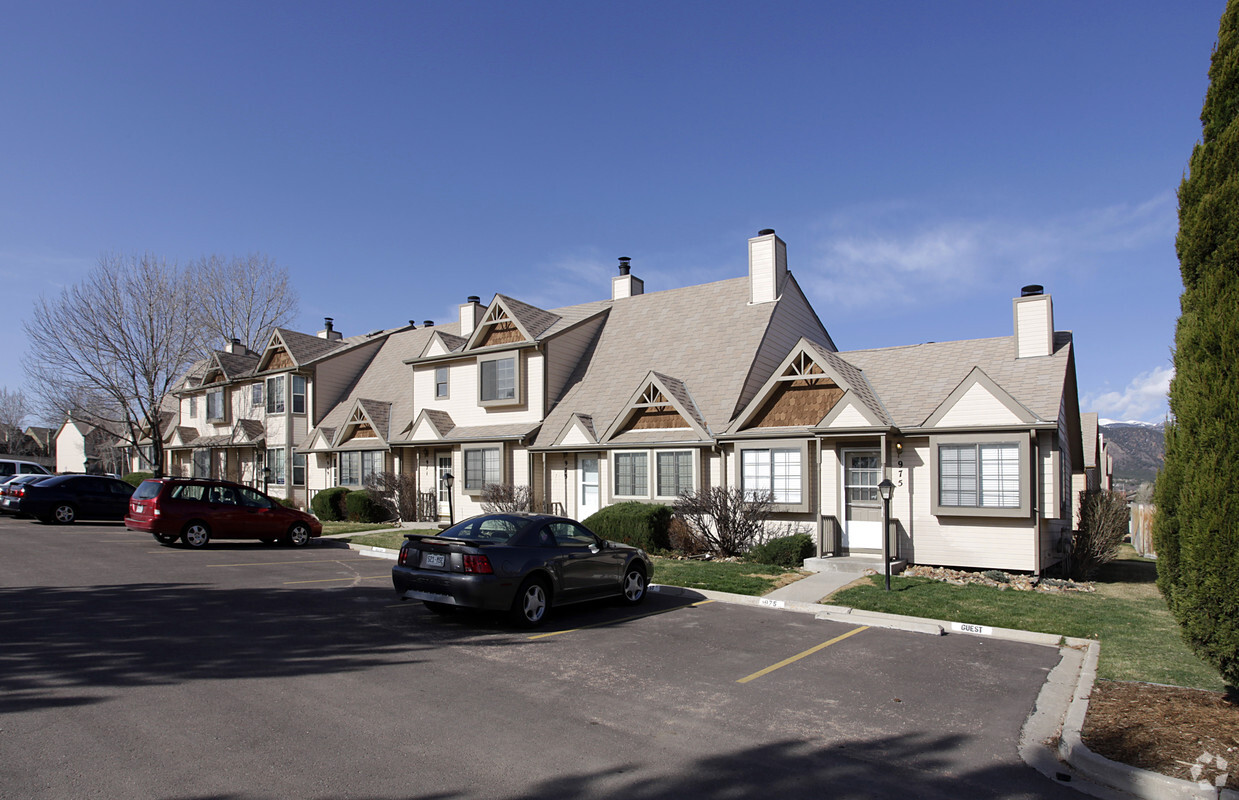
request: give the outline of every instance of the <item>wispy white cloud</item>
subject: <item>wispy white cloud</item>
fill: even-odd
[[[880,299],[887,304],[917,304],[928,298],[965,296],[998,282],[1009,283],[1014,279],[1048,279],[1066,270],[1094,269],[1106,256],[1125,253],[1172,239],[1176,225],[1174,196],[1168,192],[1139,204],[1124,204],[1045,219],[1013,221],[995,217],[944,219],[908,223],[917,210],[904,206],[853,210],[830,219],[820,229],[808,270],[797,270],[797,277],[815,294],[846,306],[863,306]]]
[[[1162,422],[1167,414],[1167,394],[1174,371],[1172,366],[1164,366],[1139,374],[1121,391],[1108,391],[1081,397],[1081,410],[1098,412],[1101,417],[1121,421]]]

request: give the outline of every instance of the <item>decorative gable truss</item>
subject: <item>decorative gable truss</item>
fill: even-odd
[[[510,314],[501,298],[497,296],[486,312],[467,345],[468,350],[528,341],[532,338],[515,317]]]
[[[390,403],[363,399],[358,399],[345,424],[338,429],[334,444],[337,448],[349,443],[360,444],[377,447],[386,446],[387,431],[390,412]]]
[[[650,371],[600,440],[607,441],[625,433],[658,430],[691,430],[703,441],[711,438],[704,421],[683,381]]]
[[[465,349],[478,349],[534,341],[561,319],[555,314],[502,295],[496,295],[468,341]]]
[[[777,428],[812,428],[824,421],[848,394],[857,394],[855,384],[864,384],[863,374],[834,355],[821,350],[803,338],[788,354],[738,418],[733,430]],[[861,401],[869,417],[876,423],[880,419]]]
[[[296,368],[299,366],[290,351],[279,329],[275,329],[259,361],[256,371],[276,370]]]
[[[1031,424],[1043,421],[985,373],[980,367],[975,367],[965,378],[923,423],[925,428],[950,428],[987,427]]]

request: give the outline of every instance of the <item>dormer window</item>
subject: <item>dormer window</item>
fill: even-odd
[[[227,417],[226,411],[225,390],[221,388],[212,391],[208,391],[206,395],[206,413],[208,422],[225,422]]]
[[[520,365],[519,354],[512,353],[503,355],[479,358],[478,363],[479,387],[479,404],[484,405],[512,405],[520,402]]]
[[[266,382],[267,413],[284,413],[285,409],[285,375],[269,377]]]

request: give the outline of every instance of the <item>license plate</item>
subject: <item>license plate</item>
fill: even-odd
[[[423,563],[424,567],[437,568],[443,568],[446,563],[446,554],[434,553],[425,553]]]
[[[144,506],[140,504],[134,505],[134,513],[141,514],[144,510]]]

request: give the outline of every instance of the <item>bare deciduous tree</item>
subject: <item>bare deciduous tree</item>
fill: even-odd
[[[234,338],[255,351],[264,346],[274,328],[289,325],[297,312],[298,297],[286,269],[277,266],[274,260],[262,254],[251,254],[244,257],[227,258],[213,254],[191,264],[189,268],[201,290],[200,324],[221,342],[228,343]]]
[[[10,391],[6,388],[0,388],[0,447],[6,453],[14,453],[20,446],[24,438],[23,423],[30,414],[30,407],[24,394],[21,390]]]
[[[136,445],[147,435],[153,444],[152,472],[160,473],[163,458],[161,404],[189,365],[204,353],[211,335],[201,324],[200,311],[202,296],[191,272],[148,253],[141,256],[105,255],[82,282],[64,289],[56,298],[41,297],[24,327],[31,347],[23,363],[29,380],[57,403],[62,413],[121,431],[130,444]]]
[[[741,556],[764,537],[766,520],[770,517],[774,498],[770,493],[745,492],[738,488],[715,487],[682,494],[674,504],[675,514],[690,530],[697,541],[723,556]]]
[[[527,485],[499,484],[487,484],[483,488],[481,497],[483,513],[507,513],[527,511],[532,510],[533,500],[532,488]]]

